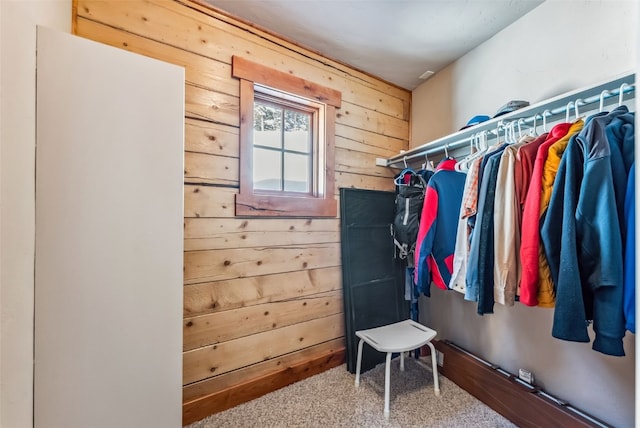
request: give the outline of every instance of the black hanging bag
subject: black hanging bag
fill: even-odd
[[[424,200],[428,180],[433,173],[427,170],[420,170],[418,173],[408,168],[400,173],[394,180],[396,186],[395,209],[395,215],[394,222],[391,226],[391,234],[393,238],[396,249],[396,257],[402,259],[406,259],[409,266],[413,266],[413,258]]]

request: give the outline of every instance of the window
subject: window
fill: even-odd
[[[253,183],[254,191],[290,192],[311,195],[318,194],[314,180],[314,162],[318,157],[315,142],[320,140],[318,133],[318,122],[323,122],[319,118],[323,112],[322,107],[301,99],[287,102],[277,96],[269,96],[255,85],[253,120]]]
[[[236,198],[236,215],[243,216],[329,217],[337,215],[337,204],[334,197],[334,160],[335,108],[340,106],[341,96],[339,92],[237,57],[233,57],[232,74],[240,79],[240,192]]]

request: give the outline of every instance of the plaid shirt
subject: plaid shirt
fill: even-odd
[[[480,167],[484,156],[482,156],[473,161],[467,172],[467,177],[465,185],[463,200],[460,213],[461,213],[461,218],[467,218],[476,214],[477,210],[478,194],[478,187]]]

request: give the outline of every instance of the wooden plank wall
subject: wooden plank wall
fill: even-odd
[[[234,217],[234,199],[239,187],[239,81],[231,77],[231,56],[239,55],[253,61],[341,91],[344,102],[336,115],[336,197],[341,186],[392,191],[392,170],[375,166],[375,157],[389,157],[408,147],[410,92],[348,67],[220,12],[188,0],[108,1],[74,0],[74,31],[77,35],[182,66],[186,69],[184,260],[184,402],[189,403],[265,376],[343,350],[344,335],[339,232],[339,219],[243,219]]]

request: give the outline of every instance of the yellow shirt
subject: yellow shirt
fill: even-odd
[[[568,132],[565,136],[549,147],[548,155],[543,169],[540,208],[540,218],[546,212],[550,201],[554,183],[562,156],[569,143],[571,137],[581,131],[584,125],[584,121],[580,119],[571,125]],[[549,266],[547,262],[542,240],[541,240],[538,248],[539,262],[538,268],[539,272],[538,306],[551,308],[555,306],[555,298],[554,287]]]

